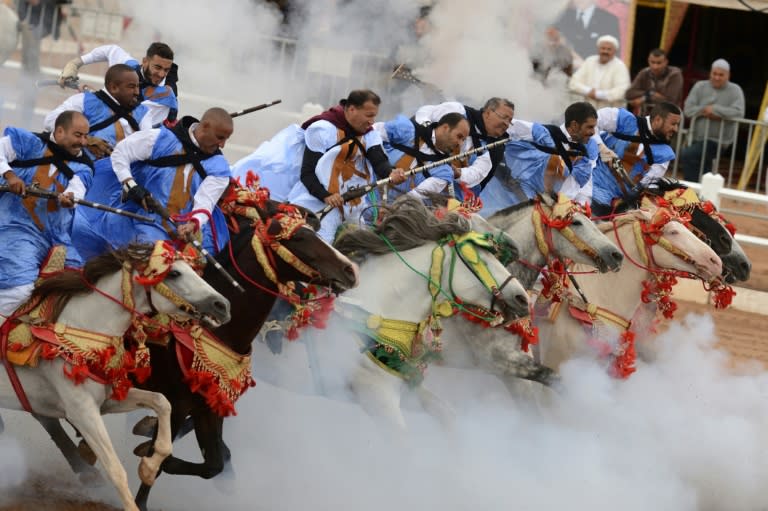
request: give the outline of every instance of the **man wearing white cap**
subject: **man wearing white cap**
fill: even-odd
[[[721,58],[712,63],[709,80],[701,80],[694,85],[684,103],[684,113],[686,117],[699,117],[693,122],[692,135],[693,144],[680,151],[680,162],[683,168],[685,180],[698,182],[701,174],[711,171],[712,159],[717,155],[717,144],[722,123],[722,146],[721,150],[730,146],[736,133],[737,124],[733,122],[724,122],[724,120],[743,117],[745,110],[745,101],[743,92],[740,86],[730,81],[730,65],[726,60]]]
[[[587,57],[570,79],[569,88],[572,93],[591,103],[597,108],[624,106],[624,95],[631,83],[629,72],[625,64],[616,56],[619,46],[618,40],[610,35],[604,35],[597,39],[598,54]]]

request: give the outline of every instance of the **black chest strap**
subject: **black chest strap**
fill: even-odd
[[[94,93],[94,95],[103,102],[106,106],[112,110],[113,115],[97,123],[90,126],[90,133],[96,132],[116,122],[120,119],[125,119],[134,131],[139,131],[139,125],[135,118],[133,117],[132,112],[135,108],[126,108],[116,102],[108,95],[102,89]]]
[[[587,156],[586,148],[583,144],[576,142],[570,141],[558,125],[544,125],[554,142],[554,147],[551,147],[535,143],[531,144],[537,149],[546,153],[559,155],[564,161],[570,172],[573,170],[573,157],[583,156]]]
[[[55,165],[58,171],[65,175],[69,181],[74,177],[74,173],[67,163],[68,161],[80,163],[88,166],[93,171],[94,165],[91,159],[84,153],[79,156],[73,156],[60,146],[50,140],[50,135],[48,132],[34,133],[46,146],[51,152],[52,156],[23,160],[18,159],[8,163],[10,167],[25,168],[35,167],[41,165]]]
[[[153,159],[144,160],[145,163],[158,167],[177,167],[182,165],[191,164],[203,180],[207,177],[207,173],[204,168],[202,162],[207,159],[215,155],[220,155],[221,151],[217,149],[214,153],[208,154],[201,151],[190,138],[189,131],[192,124],[199,121],[189,116],[185,116],[173,128],[161,128],[170,130],[180,142],[185,151],[184,153],[165,156]]]
[[[615,138],[626,141],[638,143],[642,144],[647,163],[650,165],[654,165],[654,158],[652,148],[652,144],[666,144],[666,142],[657,138],[649,129],[647,119],[644,117],[636,116],[638,128],[638,135],[629,135],[617,132],[612,134]]]

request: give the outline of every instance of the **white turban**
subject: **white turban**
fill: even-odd
[[[713,62],[711,67],[712,69],[717,68],[730,72],[730,66],[728,62],[724,59],[720,58],[721,59],[718,59]]]
[[[614,36],[610,35],[604,35],[600,37],[599,37],[596,42],[597,46],[605,42],[611,43],[618,51],[619,47],[619,41]]]

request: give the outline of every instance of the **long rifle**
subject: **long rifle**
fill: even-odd
[[[411,169],[405,172],[405,177],[407,178],[418,173],[426,171],[445,164],[486,150],[508,142],[510,140],[505,138],[480,147],[476,148],[436,161]],[[391,183],[391,178],[387,177],[366,185],[352,188],[342,194],[342,198],[345,203],[349,201],[363,196],[373,190]],[[324,208],[316,213],[321,219],[335,207],[327,204]]]
[[[152,223],[155,220],[151,217],[116,208],[99,203],[83,199],[76,198],[72,200],[76,204],[132,218],[140,221]],[[42,189],[35,185],[30,185],[25,188],[25,194],[37,197],[49,199],[58,199],[58,193]],[[0,193],[11,191],[8,185],[0,185]]]
[[[189,239],[190,243],[205,257],[207,261],[215,267],[217,271],[229,281],[232,286],[242,293],[245,293],[245,290],[221,265],[202,245],[197,239]],[[153,210],[158,214],[172,226],[178,230],[178,224],[172,218],[167,208],[151,195],[147,195],[144,200],[149,208]]]
[[[230,116],[234,118],[240,116],[260,110],[273,106],[282,102],[283,100],[279,99],[273,101],[269,103],[264,103],[264,104],[252,107],[236,112],[230,113]]]

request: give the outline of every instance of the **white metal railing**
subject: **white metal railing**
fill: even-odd
[[[719,175],[709,173],[702,176],[702,182],[698,183],[683,181],[683,183],[700,193],[702,197],[713,202],[721,213],[726,215],[730,214],[753,217],[760,219],[767,219],[768,215],[764,214],[758,214],[721,206],[721,199],[728,199],[744,203],[765,206],[768,211],[768,196],[756,193],[737,190],[724,187],[724,178]],[[768,239],[764,238],[737,233],[735,238],[740,243],[768,248]]]
[[[768,122],[742,118],[735,118],[719,123],[717,139],[708,139],[706,145],[703,149],[698,164],[699,181],[705,173],[707,147],[713,147],[714,155],[711,161],[713,173],[719,173],[720,163],[726,152],[730,151],[727,173],[724,177],[726,188],[736,188],[737,184],[736,179],[737,170],[741,173],[745,171],[744,165],[752,161],[756,168],[756,183],[752,191],[756,193],[765,192],[768,187],[768,174],[764,175],[765,167],[765,144],[768,131]],[[677,138],[675,151],[677,158],[674,162],[671,174],[677,178],[681,151],[684,141],[686,147],[697,141],[692,138],[697,123],[704,123],[704,133],[709,134],[711,123],[710,119],[695,115],[691,120],[689,129],[681,131],[681,135]],[[732,137],[724,136],[726,122],[734,125],[734,132]],[[742,147],[739,143],[739,131],[747,130],[747,137]],[[757,147],[757,154],[749,154],[754,143]],[[737,168],[737,156],[740,152],[743,157],[738,160],[743,167]],[[755,137],[757,130],[760,134]]]

